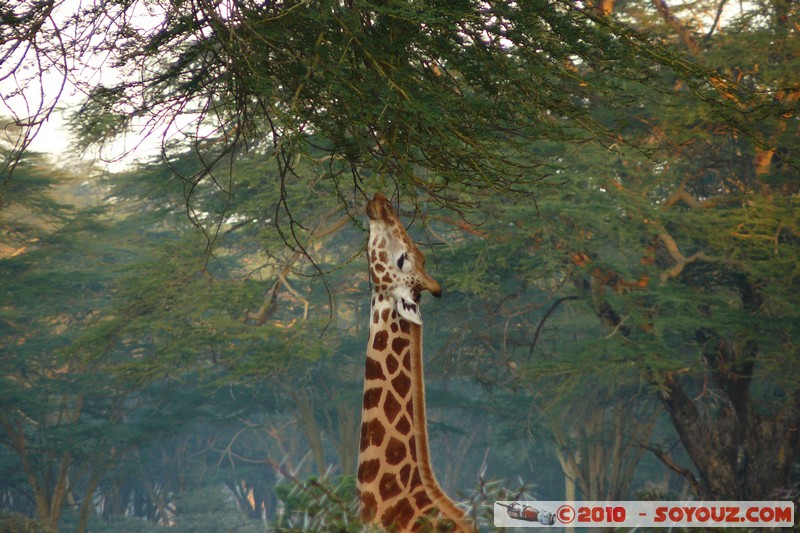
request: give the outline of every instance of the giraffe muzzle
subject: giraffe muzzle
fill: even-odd
[[[440,298],[442,293],[442,289],[438,282],[427,276],[427,278],[424,282],[423,288],[428,289],[435,298]]]

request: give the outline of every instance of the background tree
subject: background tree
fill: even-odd
[[[799,443],[792,429],[798,425],[797,386],[782,381],[779,375],[796,361],[796,352],[787,346],[796,335],[794,311],[783,295],[796,294],[797,287],[793,267],[783,270],[781,255],[795,256],[797,243],[796,168],[793,164],[797,126],[793,111],[753,124],[750,138],[737,135],[700,107],[696,112],[676,102],[682,116],[672,123],[670,115],[648,118],[653,138],[665,140],[664,165],[649,168],[663,177],[656,197],[652,177],[646,176],[626,194],[646,195],[659,204],[659,212],[649,211],[642,220],[652,234],[652,262],[662,268],[658,274],[663,302],[669,306],[691,321],[684,330],[676,319],[660,334],[691,342],[683,348],[698,354],[693,362],[670,371],[654,373],[650,380],[665,388],[659,394],[699,474],[697,478],[682,467],[670,465],[688,477],[700,495],[710,498],[763,498],[783,493],[792,487],[792,467]],[[724,65],[720,71],[753,88],[774,95],[775,101],[791,109],[798,94],[796,78],[789,73],[798,55],[784,36],[799,13],[785,2],[765,2],[736,18],[729,31],[717,36],[713,27],[701,38],[663,2],[654,2],[660,16],[694,55],[707,64]],[[614,318],[614,305],[604,298],[603,312],[610,326],[621,323],[621,312]],[[650,303],[639,312],[664,318],[664,306]],[[618,190],[625,191],[634,172],[618,172]],[[624,283],[615,272],[603,273],[605,285]],[[702,385],[688,377],[696,367],[702,376]],[[769,383],[770,393],[759,393],[758,382]],[[694,7],[709,10],[722,5],[710,3]],[[757,43],[742,54],[741,42]],[[734,106],[743,105],[733,94],[728,96]]]

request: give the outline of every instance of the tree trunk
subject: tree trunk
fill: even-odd
[[[693,400],[686,394],[682,385],[674,376],[667,376],[666,389],[660,395],[687,452],[700,476],[699,483],[693,484],[699,498],[714,500],[761,500],[774,499],[793,486],[791,468],[800,446],[800,389],[794,391],[792,401],[787,403],[776,413],[770,416],[759,413],[749,393],[754,355],[743,365],[736,365],[735,350],[725,346],[717,346],[717,363],[711,378],[723,402],[717,408],[705,399],[705,391]],[[667,465],[688,478],[692,473]]]
[[[97,466],[92,466],[93,471],[88,483],[83,500],[80,507],[79,516],[79,521],[77,527],[77,533],[85,533],[89,518],[93,505],[93,497],[97,488],[97,487],[105,472],[105,467]]]
[[[714,331],[699,329],[696,334],[697,340],[707,347],[702,355],[708,368],[703,389],[695,399],[688,395],[677,373],[655,373],[648,379],[660,389],[659,398],[669,415],[682,443],[699,474],[699,479],[688,469],[676,464],[667,454],[652,450],[665,465],[687,479],[698,498],[712,500],[754,500],[773,499],[792,490],[791,468],[800,451],[800,387],[787,393],[791,398],[775,413],[769,415],[751,398],[750,387],[759,353],[757,345],[750,341],[727,340]],[[595,313],[606,327],[628,338],[630,330],[624,328],[620,316],[606,300],[605,291],[608,276],[595,268],[590,282],[582,286],[590,289]],[[761,295],[745,279],[741,279],[738,287],[743,307],[756,314],[763,303]]]
[[[552,428],[556,444],[556,453],[566,480],[568,480],[567,489],[572,491],[571,498],[575,498],[575,488],[580,489],[582,500],[617,500],[627,496],[634,472],[643,454],[643,446],[648,442],[655,423],[657,411],[653,412],[646,421],[639,421],[635,410],[630,408],[632,398],[617,399],[612,405],[596,407],[580,418],[580,424],[569,429],[569,439],[565,438],[560,425]]]
[[[295,403],[295,412],[308,440],[311,451],[315,461],[319,476],[326,474],[326,466],[321,431],[317,423],[313,407],[313,401],[305,390],[302,388],[290,393]]]
[[[562,470],[564,471],[565,485],[565,500],[568,502],[572,502],[576,501],[576,486],[574,477],[568,474],[564,468],[565,464],[562,461]],[[571,524],[565,528],[565,533],[574,533],[575,529]]]

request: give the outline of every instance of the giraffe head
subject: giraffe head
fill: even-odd
[[[380,193],[376,193],[372,200],[368,202],[366,211],[370,221],[370,236],[368,242],[368,257],[375,295],[378,301],[388,300],[400,316],[410,322],[421,325],[422,321],[419,305],[421,290],[429,290],[434,296],[439,297],[441,293],[441,286],[425,272],[425,257],[410,239],[387,198]]]

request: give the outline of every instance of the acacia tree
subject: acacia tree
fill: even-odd
[[[621,105],[630,102],[620,84],[627,80],[658,87],[662,69],[670,70],[711,101],[724,99],[706,83],[711,73],[653,44],[634,31],[582,3],[564,0],[517,3],[497,2],[371,2],[328,0],[311,5],[293,1],[263,3],[240,0],[224,4],[202,1],[151,3],[110,2],[82,8],[75,16],[58,15],[58,2],[25,4],[2,8],[10,23],[3,40],[5,55],[24,64],[42,58],[90,96],[75,117],[83,144],[111,138],[134,126],[141,135],[164,135],[163,146],[168,156],[177,142],[201,152],[206,168],[186,178],[213,183],[214,167],[225,155],[259,147],[278,165],[281,186],[297,175],[299,159],[312,159],[345,199],[350,188],[389,182],[415,197],[423,194],[457,208],[459,191],[511,191],[548,173],[540,161],[524,157],[531,142],[541,139],[613,141],[618,132],[592,117],[585,104],[590,101]],[[71,74],[96,70],[97,57],[102,59],[104,77],[86,82]],[[724,90],[737,93],[736,84],[727,83]],[[107,71],[115,70],[121,78],[110,79]]]
[[[658,452],[669,466],[687,477],[699,495],[712,498],[764,498],[793,493],[794,468],[800,449],[796,428],[800,425],[800,388],[780,377],[796,364],[797,311],[792,301],[797,293],[797,276],[789,263],[796,261],[798,238],[795,202],[797,190],[797,122],[794,116],[798,95],[796,40],[792,40],[800,13],[794,4],[780,1],[759,2],[733,19],[724,33],[716,36],[713,25],[704,36],[688,25],[664,2],[653,2],[660,16],[693,56],[708,64],[725,65],[720,70],[755,90],[765,91],[788,111],[753,125],[751,139],[741,136],[701,109],[687,113],[687,106],[680,109],[682,116],[650,117],[651,133],[666,141],[660,192],[649,188],[648,196],[660,202],[658,212],[649,211],[646,223],[652,236],[649,261],[661,268],[658,277],[663,302],[694,322],[653,332],[666,340],[680,331],[697,358],[686,366],[653,372],[651,379],[661,387],[659,394],[696,469],[697,475]],[[618,327],[623,315],[604,297],[605,319],[611,327]],[[648,315],[659,315],[664,306],[640,310],[640,323],[659,324]],[[621,276],[605,271],[601,275],[606,286],[623,283]],[[618,187],[627,190],[632,172],[626,168]],[[721,2],[697,4],[694,9],[722,8]],[[734,95],[728,95],[732,106],[742,105]],[[691,135],[679,134],[692,124]],[[688,376],[700,373],[701,383]]]
[[[796,494],[798,443],[798,392],[796,380],[788,378],[797,364],[797,196],[797,121],[791,103],[797,95],[795,42],[785,38],[797,15],[796,6],[777,1],[750,7],[733,20],[725,33],[710,32],[693,52],[704,62],[724,65],[755,90],[764,91],[786,108],[783,115],[752,123],[746,136],[731,128],[725,117],[690,98],[683,83],[675,79],[674,93],[641,93],[640,106],[623,111],[596,107],[594,118],[623,125],[623,137],[640,139],[641,153],[619,144],[606,147],[539,144],[538,148],[555,163],[563,161],[557,186],[538,184],[539,219],[530,219],[526,206],[485,205],[491,218],[474,232],[494,238],[471,246],[474,260],[448,265],[463,288],[483,287],[485,297],[498,292],[493,304],[507,319],[492,341],[473,339],[474,344],[504,346],[495,382],[534,383],[531,390],[542,396],[582,387],[622,386],[625,375],[652,385],[690,459],[684,463],[668,452],[676,442],[641,443],[687,480],[699,498],[756,499]],[[619,16],[668,21],[652,30],[677,46],[701,42],[664,3],[629,3]],[[743,106],[735,95],[728,95],[731,109]],[[641,85],[626,85],[631,94],[640,92]],[[473,337],[487,336],[487,327]]]
[[[291,328],[292,298],[268,298],[272,322],[257,329],[249,312],[261,305],[270,286],[252,273],[263,269],[272,277],[284,267],[257,263],[260,252],[242,250],[234,234],[203,271],[202,241],[181,212],[181,181],[161,179],[168,169],[143,169],[108,180],[88,181],[47,165],[41,157],[28,153],[18,163],[4,199],[0,229],[5,244],[0,261],[2,295],[0,369],[0,445],[3,509],[34,516],[47,531],[71,521],[77,531],[84,531],[99,505],[107,516],[134,514],[169,524],[175,517],[175,500],[214,482],[252,491],[284,457],[267,446],[254,459],[267,471],[251,484],[251,474],[241,467],[251,459],[238,439],[229,436],[240,419],[257,434],[273,411],[277,387],[248,388],[248,379],[282,376],[294,365],[302,366],[320,355],[324,341],[305,341],[303,328],[316,329],[323,319],[308,319]],[[221,462],[224,457],[234,464],[226,476],[206,475],[207,463]],[[221,209],[214,194],[202,199],[208,209]],[[112,199],[101,207],[96,204],[101,196]],[[295,452],[289,461],[302,457],[302,450]],[[286,360],[287,351],[298,355]],[[261,494],[259,504],[270,496]]]

